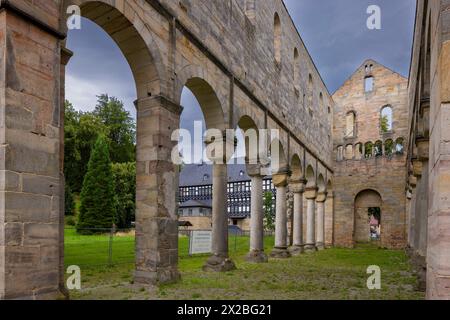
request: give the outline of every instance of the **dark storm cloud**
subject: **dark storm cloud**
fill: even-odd
[[[334,92],[356,69],[365,59],[372,58],[403,75],[408,76],[416,0],[285,0],[286,5],[300,33],[330,92]],[[106,33],[90,21],[83,19],[82,30],[69,32],[68,47],[75,52],[67,70],[67,96],[77,108],[86,110],[95,107],[96,95],[106,93],[116,96],[124,101],[127,108],[134,116],[135,112],[133,104],[136,94],[134,82],[130,69],[119,48]],[[192,95],[188,93],[183,95],[182,103],[185,108],[182,118],[183,127],[192,127],[193,120],[202,120],[201,111]],[[373,4],[381,6],[382,30],[371,31],[366,28],[367,7]]]
[[[107,93],[121,99],[125,104],[127,109],[134,115],[135,113],[133,102],[136,98],[136,89],[131,71],[123,55],[118,47],[109,36],[99,27],[89,20],[83,19],[81,30],[71,30],[68,35],[67,47],[75,52],[67,67],[66,92],[67,99],[74,104],[76,108],[84,110],[90,110],[95,107],[96,101],[96,95]]]
[[[286,5],[301,35],[329,90],[332,94],[366,59],[371,58],[381,63],[405,76],[408,76],[412,43],[413,29],[415,17],[415,0],[288,0],[284,0]],[[369,5],[378,5],[381,9],[382,30],[369,30],[366,25],[367,20],[369,16],[366,12]]]

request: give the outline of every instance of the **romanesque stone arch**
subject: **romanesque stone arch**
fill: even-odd
[[[93,1],[89,0],[65,0],[63,7],[65,9],[71,5],[76,5],[80,7],[82,16],[90,20],[100,26],[117,44],[121,50],[129,64],[136,82],[137,97],[140,99],[167,93],[167,64],[163,59],[158,44],[154,39],[152,32],[139,14],[139,9],[135,8],[136,3],[130,2],[121,2],[102,0]],[[68,27],[63,23],[62,27],[65,31]],[[61,16],[66,15],[65,10]]]

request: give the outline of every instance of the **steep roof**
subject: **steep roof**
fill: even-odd
[[[212,185],[212,165],[202,164],[200,165],[194,164],[184,166],[180,174],[180,181],[179,183],[180,187],[195,186],[199,186]],[[228,170],[228,182],[238,182],[249,181],[250,179],[246,172],[246,168],[245,164],[231,164],[227,166]]]

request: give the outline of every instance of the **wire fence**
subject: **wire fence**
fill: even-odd
[[[135,260],[135,229],[95,228],[86,228],[80,229],[68,227],[65,230],[65,262],[66,266],[75,265],[82,267],[96,267],[109,266],[111,267],[124,264],[134,264]],[[250,231],[237,231],[233,230],[229,232],[229,248],[230,254],[248,251]],[[179,230],[179,259],[188,259],[192,257],[189,254],[189,240],[192,230]],[[266,232],[264,237],[269,237],[273,236],[273,232]]]

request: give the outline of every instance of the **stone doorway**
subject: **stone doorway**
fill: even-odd
[[[382,199],[378,192],[371,190],[366,190],[359,193],[355,199],[354,234],[354,242],[361,243],[367,243],[373,241],[381,241],[381,226],[382,204]]]

